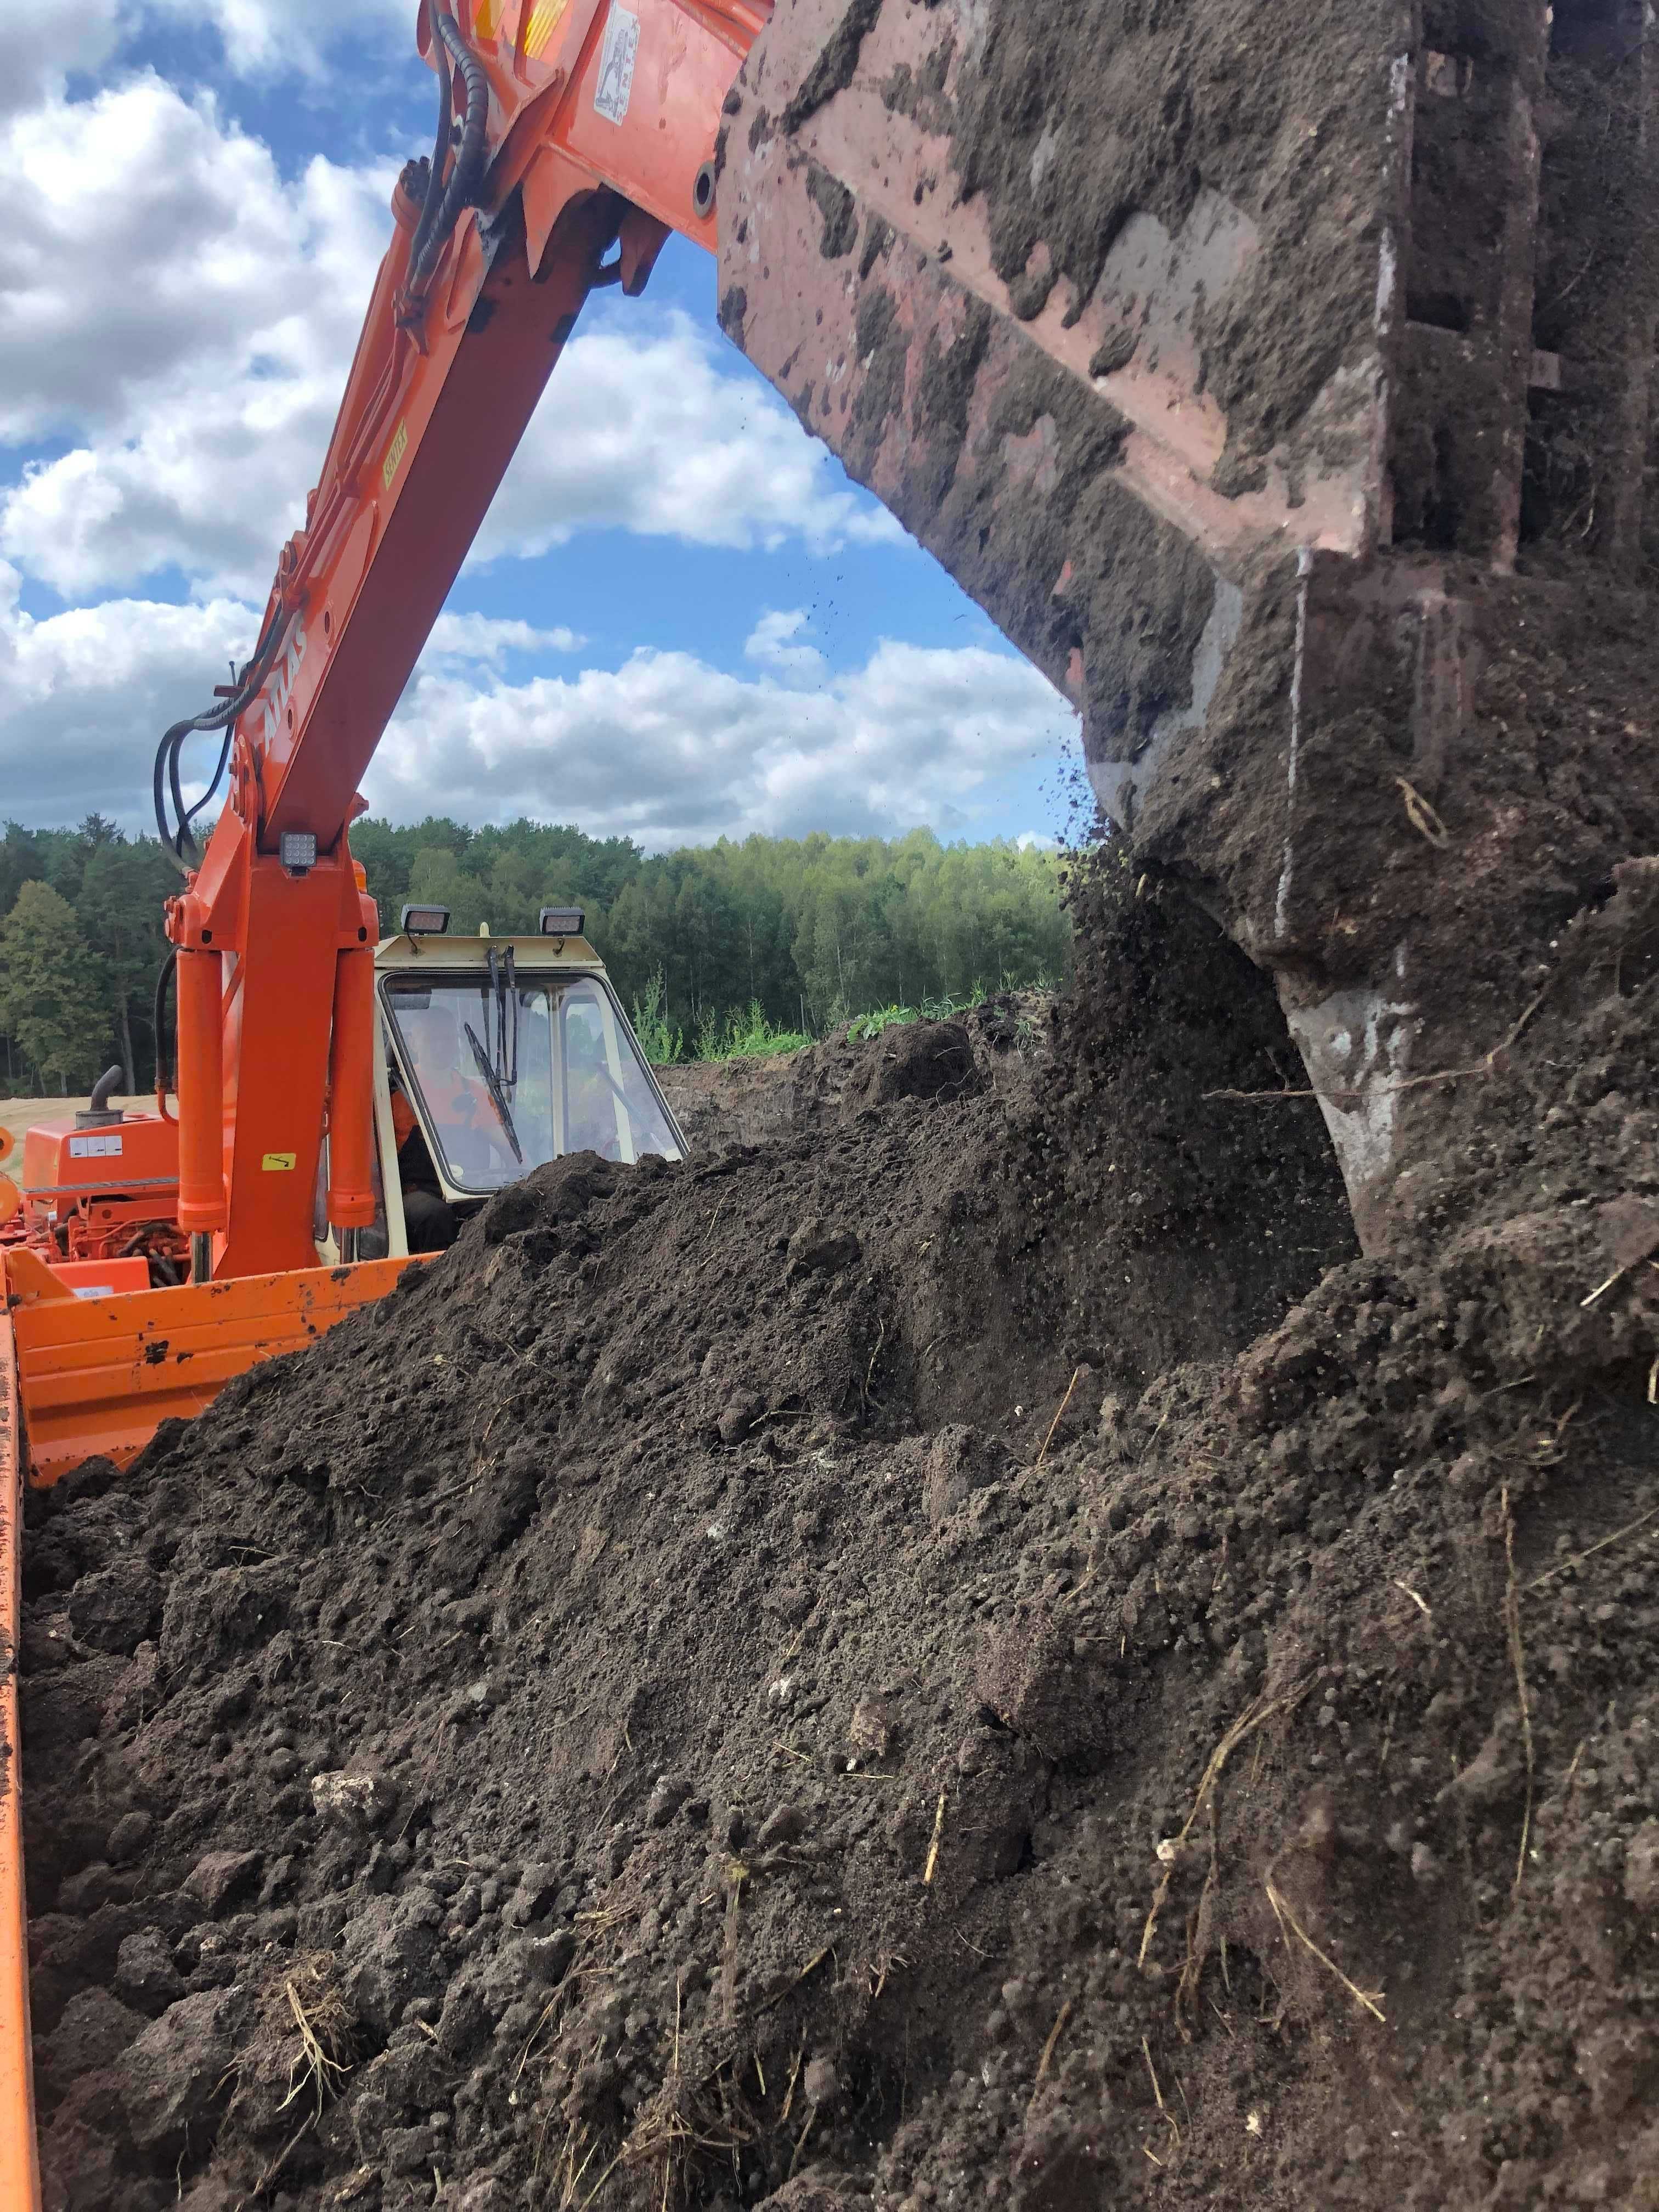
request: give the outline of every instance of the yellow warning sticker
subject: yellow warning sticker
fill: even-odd
[[[262,1170],[266,1172],[279,1172],[294,1171],[297,1165],[297,1154],[291,1152],[267,1152],[262,1158]]]
[[[474,23],[474,35],[482,38],[495,38],[498,33],[502,17],[506,10],[507,0],[477,0]]]
[[[568,0],[537,0],[525,31],[523,50],[527,58],[538,58],[545,49],[566,11]]]
[[[383,489],[389,491],[397,475],[409,442],[406,422],[400,421],[383,464]]]

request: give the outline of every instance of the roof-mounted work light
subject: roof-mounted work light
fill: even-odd
[[[401,909],[400,930],[407,935],[442,934],[447,933],[450,919],[450,909],[443,906],[405,903]]]
[[[539,933],[544,936],[566,937],[582,935],[585,926],[585,912],[581,908],[549,906],[539,909]]]

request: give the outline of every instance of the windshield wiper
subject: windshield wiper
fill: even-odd
[[[464,1027],[477,1069],[486,1085],[492,1103],[512,1150],[515,1161],[522,1165],[524,1157],[507,1099],[495,1071],[469,1021]]]
[[[514,949],[508,945],[500,960],[493,947],[487,953],[488,969],[495,1014],[495,1067],[503,1091],[509,1096],[515,1091],[518,1079],[519,1005]],[[511,1013],[510,1035],[508,1018],[509,1007]]]

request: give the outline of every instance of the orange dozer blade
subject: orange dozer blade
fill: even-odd
[[[35,2212],[40,2201],[33,2112],[22,1850],[18,1699],[20,1567],[23,1453],[13,1326],[3,1300],[0,1300],[0,2205]]]
[[[33,1254],[19,1250],[0,1261],[11,1313],[27,1478],[33,1486],[49,1485],[89,1456],[102,1455],[123,1465],[149,1442],[163,1419],[199,1414],[231,1378],[266,1358],[301,1348],[358,1307],[387,1292],[410,1261],[392,1259],[85,1299],[76,1298]]]

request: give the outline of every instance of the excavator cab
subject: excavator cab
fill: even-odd
[[[547,909],[552,923],[537,936],[453,938],[431,922],[443,909],[405,908],[400,933],[376,951],[375,1120],[382,1218],[359,1237],[360,1258],[441,1250],[492,1194],[556,1157],[582,1150],[629,1164],[651,1153],[673,1161],[685,1157],[686,1144],[575,909]]]
[[[115,1108],[106,1102],[27,1133],[21,1188],[0,1176],[0,1445],[21,1455],[32,1480],[50,1482],[91,1455],[130,1459],[166,1418],[194,1416],[246,1366],[312,1340],[357,1306],[386,1292],[407,1259],[444,1250],[495,1193],[558,1156],[585,1150],[629,1164],[650,1154],[678,1161],[688,1149],[576,908],[545,908],[538,935],[450,937],[443,908],[404,908],[399,933],[374,953],[372,1176],[376,1215],[371,1225],[341,1233],[328,1223],[329,1140],[325,1137],[313,1226],[314,1266],[179,1285],[190,1244],[179,1222],[179,1129],[169,1115]]]

